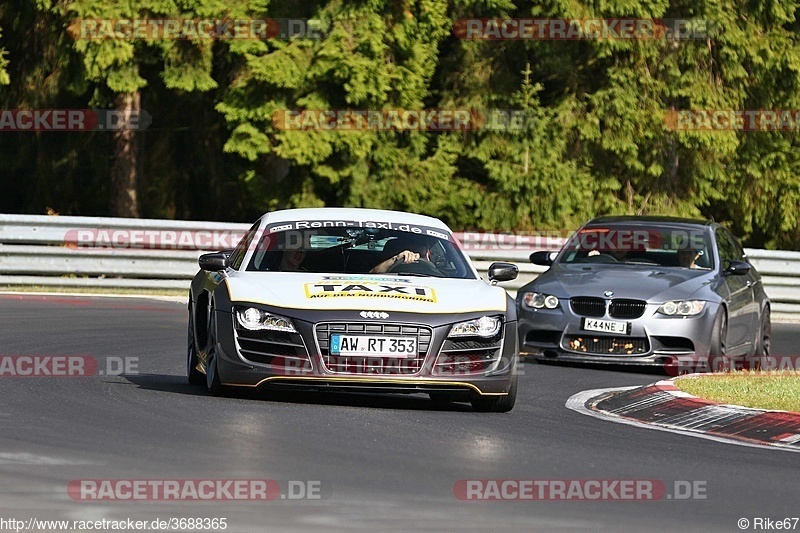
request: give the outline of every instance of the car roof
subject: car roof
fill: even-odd
[[[603,216],[592,219],[584,225],[588,227],[599,225],[622,224],[630,226],[641,225],[663,224],[687,226],[711,226],[715,224],[713,220],[708,220],[666,216]]]
[[[439,219],[432,217],[418,214],[387,210],[359,208],[324,207],[326,208],[303,208],[282,210],[266,213],[262,218],[269,224],[282,222],[339,220],[361,222],[389,222],[393,224],[414,224],[444,230],[452,234],[452,230]]]

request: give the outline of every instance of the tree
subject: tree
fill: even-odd
[[[277,129],[271,119],[279,110],[370,109],[423,109],[430,95],[429,84],[435,70],[439,42],[449,34],[445,4],[425,0],[414,2],[331,3],[305,14],[322,20],[323,39],[317,40],[303,39],[231,46],[231,51],[242,58],[243,66],[219,108],[233,129],[225,149],[254,162],[246,179],[253,185],[254,191],[269,207],[325,205],[370,206],[419,209],[426,199],[441,198],[435,207],[444,202],[456,209],[458,183],[452,180],[454,159],[449,143],[431,134],[415,131],[302,131]],[[264,173],[263,161],[286,161],[291,169],[289,176]]]
[[[160,74],[167,88],[180,91],[207,90],[217,87],[210,73],[212,42],[203,40],[172,41],[159,37],[143,40],[129,40],[117,38],[86,39],[79,31],[75,43],[75,48],[83,58],[87,79],[97,84],[93,104],[104,105],[112,102],[118,115],[126,119],[141,113],[141,90],[149,83],[140,73],[145,64],[162,63]],[[170,0],[141,0],[130,2],[99,0],[78,0],[67,4],[66,13],[78,19],[103,19],[107,20],[126,19],[166,18],[220,17],[224,7],[214,2],[198,3],[188,9]],[[132,129],[124,128],[114,133],[115,142],[111,180],[110,211],[114,216],[138,217],[140,213],[137,190],[139,154],[138,134]]]
[[[7,70],[8,64],[7,53],[4,48],[0,48],[0,85],[6,85],[10,84],[10,79]],[[0,37],[2,37],[2,30],[0,27]]]
[[[508,0],[374,0],[362,2],[244,0],[227,6],[212,0],[114,0],[12,0],[0,6],[0,83],[0,96],[5,108],[111,108],[122,114],[145,110],[154,115],[153,129],[68,135],[5,133],[0,148],[0,187],[9,192],[0,201],[2,210],[42,212],[47,205],[65,213],[245,220],[275,208],[330,205],[392,208],[436,215],[458,229],[508,230],[571,229],[592,216],[607,214],[664,214],[714,218],[727,224],[751,246],[800,248],[800,155],[796,115],[786,115],[787,131],[675,130],[668,117],[678,110],[795,110],[800,108],[800,25],[793,0],[776,0],[767,5],[718,0],[631,0],[608,4],[569,0],[547,0],[533,4]],[[71,39],[65,31],[76,18],[262,18],[270,16],[315,19],[321,37],[259,40]],[[463,41],[452,29],[468,18],[532,18],[554,19],[687,19],[693,38]],[[474,117],[522,115],[526,127],[477,127],[468,131],[328,131],[280,127],[277,113],[289,110],[426,110],[468,110]]]

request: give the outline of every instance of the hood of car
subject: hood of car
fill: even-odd
[[[690,298],[710,283],[714,275],[711,271],[671,268],[652,268],[632,265],[618,266],[594,265],[555,265],[522,290],[535,290],[562,298],[585,296],[605,298],[624,298],[644,300],[654,302]]]
[[[506,312],[507,298],[504,288],[490,285],[479,279],[450,279],[430,277],[363,275],[349,275],[271,272],[245,272],[231,275],[226,280],[231,302],[250,302],[291,309],[330,310],[361,310],[366,309],[390,312],[437,313],[463,313],[487,311]]]

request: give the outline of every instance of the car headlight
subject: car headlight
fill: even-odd
[[[493,337],[497,335],[502,325],[502,319],[498,317],[483,316],[483,317],[462,322],[452,325],[448,338],[459,337],[477,336],[487,338]]]
[[[529,307],[536,309],[540,309],[544,308],[551,309],[555,309],[559,304],[558,298],[552,295],[536,292],[527,292],[523,294],[522,301]]]
[[[267,330],[294,333],[298,332],[297,331],[290,319],[277,315],[272,314],[262,310],[250,307],[245,309],[240,309],[236,311],[236,317],[239,324],[244,328],[250,330]]]
[[[700,314],[703,310],[706,302],[698,300],[686,300],[684,301],[670,301],[665,303],[659,307],[658,312],[668,316],[694,316]]]

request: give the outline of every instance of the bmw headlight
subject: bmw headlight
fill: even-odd
[[[544,308],[551,309],[555,309],[559,304],[558,298],[552,295],[536,292],[525,292],[522,299],[526,306],[536,309],[540,309]]]
[[[452,326],[448,338],[459,337],[464,337],[477,336],[487,338],[493,337],[497,335],[502,325],[502,319],[499,317],[484,316],[479,318],[457,323]]]
[[[660,306],[658,310],[659,313],[669,316],[695,316],[699,314],[703,311],[706,302],[698,300],[686,300],[684,301],[669,301]]]
[[[238,309],[236,312],[236,317],[239,324],[244,328],[250,330],[267,330],[294,333],[298,332],[297,331],[290,319],[277,315],[272,314],[262,310],[250,307],[245,309]]]

